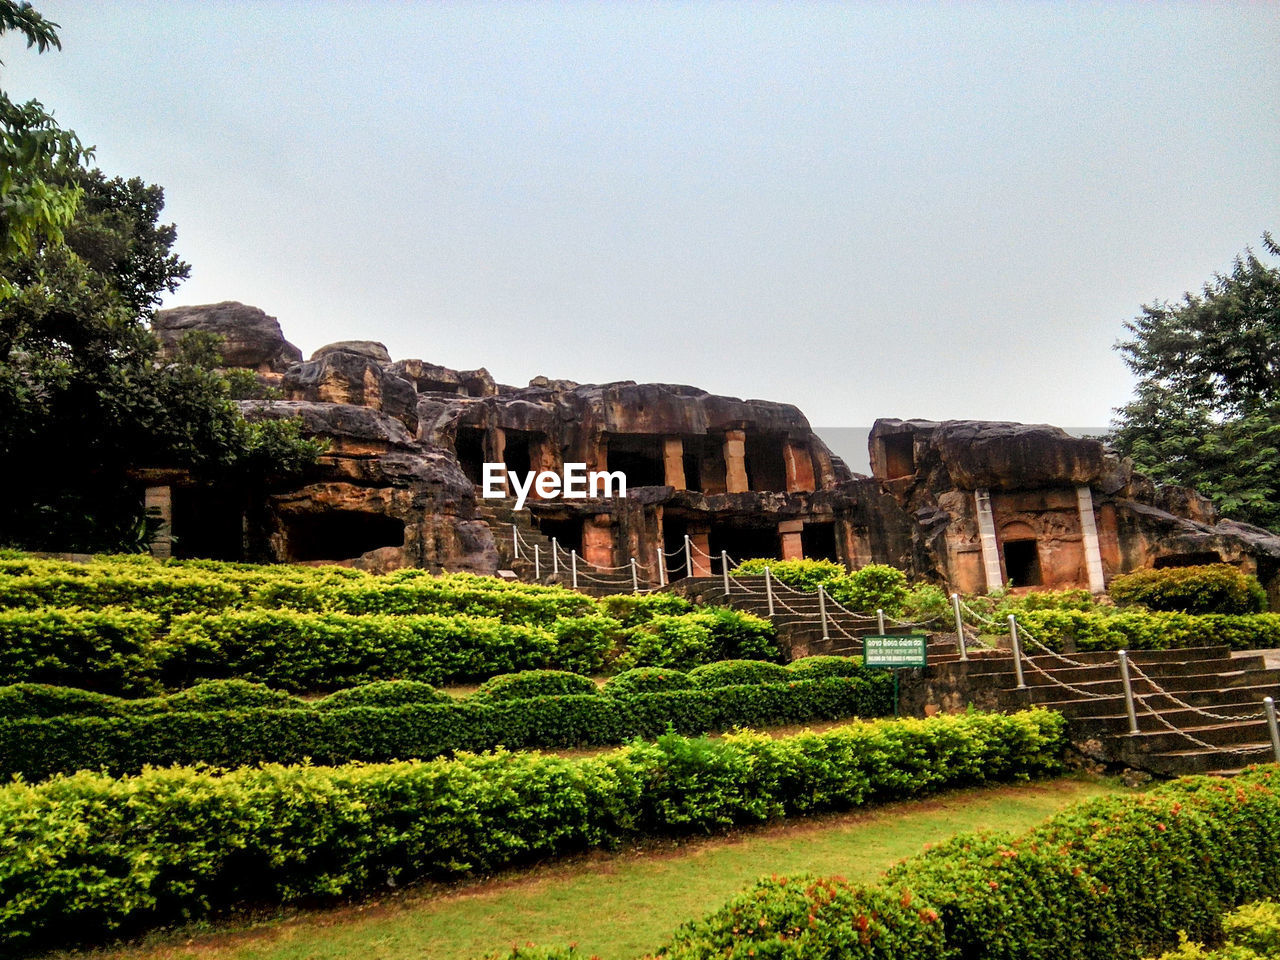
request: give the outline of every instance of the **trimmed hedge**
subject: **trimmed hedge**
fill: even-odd
[[[34,786],[19,782],[0,787],[0,942],[8,951],[29,951],[72,939],[91,940],[219,911],[233,904],[348,896],[421,877],[451,877],[648,835],[695,832],[924,793],[944,787],[1033,776],[1056,770],[1064,743],[1062,717],[1042,710],[1013,715],[975,714],[919,720],[884,721],[779,739],[745,733],[713,741],[670,736],[587,759],[506,753],[380,766],[247,768],[224,773],[184,768],[153,769],[122,781],[85,772]]]
[[[1140,570],[1114,578],[1107,591],[1115,603],[1123,605],[1138,604],[1154,611],[1166,611],[1196,614],[1246,614],[1264,612],[1267,608],[1266,592],[1257,579],[1228,564],[1211,564],[1206,565]]]
[[[495,701],[551,696],[582,695],[595,696],[598,692],[597,685],[590,678],[569,672],[550,670],[530,670],[495,677],[482,684],[473,696],[482,700]]]
[[[369,683],[335,692],[315,703],[314,708],[318,710],[328,710],[364,707],[391,708],[405,706],[455,702],[455,697],[424,682],[405,680],[388,680]]]
[[[864,671],[862,656],[812,655],[794,661],[787,667],[791,672],[803,678],[834,677],[864,675]]]
[[[1090,801],[1074,807],[1019,837],[998,834],[964,835],[892,868],[879,885],[867,886],[810,877],[764,880],[704,919],[684,925],[658,955],[676,960],[745,956],[898,960],[1015,960],[1068,957],[1084,960],[1128,960],[1175,941],[1183,928],[1198,937],[1218,939],[1222,914],[1233,906],[1272,892],[1280,885],[1280,861],[1273,855],[1280,841],[1280,769],[1270,765],[1231,781],[1207,777],[1186,778],[1144,794]]]
[[[769,567],[771,576],[796,589],[814,591],[820,584],[833,599],[853,610],[871,612],[881,608],[893,616],[901,613],[909,592],[906,575],[901,570],[884,564],[868,564],[852,572],[847,571],[844,566],[834,561],[810,559],[784,560],[765,558],[753,558],[741,562],[731,573],[735,575],[750,574],[763,574],[765,567]]]
[[[0,610],[0,683],[28,682],[78,686],[110,692],[141,693],[156,689],[151,650],[162,625],[158,617],[148,613],[109,608],[96,611],[49,609],[20,609]]]
[[[1280,614],[1224,615],[1197,615],[1167,612],[1043,609],[1026,611],[1017,618],[1038,639],[1053,649],[1100,650],[1129,649],[1170,649],[1193,646],[1226,645],[1236,650],[1272,648],[1280,646]]]
[[[112,717],[179,712],[214,712],[241,709],[309,709],[306,702],[285,692],[247,681],[233,679],[208,681],[175,693],[146,698],[130,699],[68,687],[24,683],[0,687],[0,720],[18,720],[68,716]]]
[[[623,669],[650,666],[687,670],[706,663],[730,659],[778,660],[777,631],[769,621],[740,611],[726,608],[714,608],[684,615],[656,615],[629,631],[614,665]]]
[[[656,667],[641,667],[625,671],[609,679],[602,688],[602,692],[610,696],[692,689],[694,685],[688,674],[675,669]]]
[[[794,677],[786,666],[757,660],[727,660],[696,667],[687,674],[696,687],[705,689],[738,684],[777,683],[790,681]]]
[[[17,774],[32,781],[80,769],[105,769],[118,774],[137,772],[147,765],[194,764],[233,766],[272,762],[382,762],[504,747],[512,749],[602,746],[639,738],[654,738],[669,730],[693,735],[730,729],[883,715],[892,712],[892,685],[887,674],[873,676],[615,695],[594,692],[513,698],[474,696],[467,699],[388,706],[319,703],[314,710],[301,703],[293,709],[253,708],[199,712],[129,709],[130,701],[114,701],[125,709],[40,718],[14,717],[0,719],[0,779]]]

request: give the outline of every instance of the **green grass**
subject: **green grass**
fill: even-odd
[[[609,960],[636,957],[658,946],[680,922],[705,914],[761,875],[809,872],[871,882],[890,864],[970,828],[1021,831],[1073,802],[1123,789],[1111,782],[1061,779],[1023,785],[966,790],[854,812],[773,824],[706,839],[646,845],[617,852],[592,854],[453,886],[426,885],[381,901],[334,909],[299,912],[287,918],[156,937],[144,945],[91,952],[95,960],[451,960],[466,960],[528,941],[547,944],[576,942],[581,949]]]

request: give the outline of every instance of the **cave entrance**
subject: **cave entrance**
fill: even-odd
[[[727,491],[727,470],[724,458],[723,443],[703,435],[683,439],[686,488],[691,491],[709,494],[721,494]]]
[[[312,514],[292,515],[284,518],[284,528],[287,560],[300,562],[337,561],[354,559],[370,551],[385,547],[403,547],[405,540],[405,526],[403,521],[380,513],[341,510]]]
[[[1007,541],[1003,544],[1006,578],[1015,587],[1039,586],[1043,584],[1043,579],[1036,539],[1017,539]]]
[[[835,522],[805,522],[802,529],[802,551],[805,559],[819,559],[839,562],[837,547]]]
[[[227,561],[237,561],[243,558],[244,518],[239,497],[222,494],[214,489],[175,487],[172,492],[172,527],[173,531],[172,556],[183,559],[200,558]]]
[[[748,478],[748,488],[753,491],[766,492],[784,492],[786,488],[786,474],[783,450],[784,446],[784,437],[780,435],[747,435],[745,442],[745,466]]]
[[[1154,568],[1159,569],[1218,564],[1223,562],[1221,557],[1218,553],[1210,551],[1167,555],[1154,559]]]
[[[484,445],[485,431],[474,427],[458,427],[455,443],[455,452],[462,471],[473,484],[478,485],[483,482]]]
[[[729,554],[731,564],[753,558],[777,559],[781,557],[780,538],[776,526],[772,524],[761,526],[727,523],[713,523],[709,534],[709,550],[712,555],[711,565],[714,573],[720,574],[720,560],[721,550]]]
[[[512,430],[506,430],[503,460],[508,471],[515,474],[523,481],[524,477],[532,470],[532,448],[535,442],[541,440],[541,435],[524,431]]]
[[[912,433],[891,434],[882,438],[881,442],[883,446],[885,467],[888,480],[914,475],[916,468],[914,452],[914,438]]]
[[[646,486],[664,486],[666,481],[662,439],[654,436],[610,434],[607,439],[607,470],[612,471],[622,471],[626,477],[628,489]]]
[[[558,547],[566,553],[576,551],[581,559],[583,546],[583,519],[576,517],[561,517],[539,516],[536,523],[539,529],[547,538],[554,538]],[[566,562],[562,555],[560,563]]]

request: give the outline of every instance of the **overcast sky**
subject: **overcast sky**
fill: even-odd
[[[1112,345],[1141,304],[1194,289],[1280,220],[1280,5],[573,3],[35,2],[62,27],[63,51],[37,56],[8,35],[0,44],[3,87],[16,98],[38,97],[90,144],[105,171],[162,184],[192,276],[167,305],[238,300],[265,308],[306,353],[333,339],[381,339],[393,354],[464,368],[485,365],[500,381],[521,384],[537,373],[587,382],[626,379],[692,383],[720,393],[796,402],[816,425],[867,425],[877,416],[1001,419],[1102,426],[1132,385]]]

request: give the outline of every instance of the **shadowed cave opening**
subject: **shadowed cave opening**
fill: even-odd
[[[354,511],[334,511],[320,514],[295,515],[285,518],[285,542],[289,561],[338,561],[356,558],[369,551],[389,546],[402,547],[405,541],[405,526],[403,521],[383,514]]]

